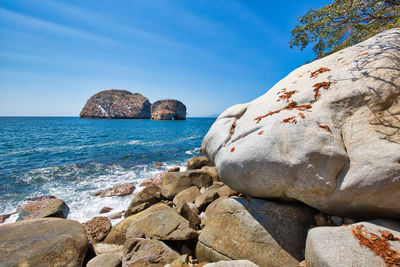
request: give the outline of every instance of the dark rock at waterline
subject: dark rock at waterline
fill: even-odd
[[[98,212],[101,214],[111,212],[109,211],[113,210],[113,208],[105,206]]]
[[[23,206],[18,209],[18,217],[17,221],[29,219],[40,218],[53,217],[66,218],[69,212],[69,208],[63,200],[55,198],[34,198],[36,199],[43,199],[36,201],[29,202]]]
[[[56,266],[82,266],[83,261],[88,247],[88,242],[83,228],[79,222],[70,220],[55,218],[44,218],[40,219],[27,220],[15,223],[0,225],[0,256],[1,254],[0,266],[41,266],[45,267]]]
[[[139,93],[134,93],[124,90],[111,89],[109,90],[102,91],[92,96],[87,102],[80,114],[80,118],[101,118],[124,119],[150,119],[151,115],[150,111],[151,109],[151,105],[148,99]]]
[[[157,101],[151,105],[151,119],[156,120],[185,120],[186,118],[186,106],[181,102],[177,100],[171,99],[167,99],[165,100],[161,100]]]

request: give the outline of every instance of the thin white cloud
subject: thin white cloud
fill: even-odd
[[[117,41],[90,33],[82,30],[67,26],[44,20],[9,10],[4,8],[0,8],[0,16],[3,21],[7,21],[12,23],[16,25],[20,25],[27,28],[32,28],[41,31],[45,31],[50,32],[54,34],[72,36],[78,38],[108,45],[116,45],[119,43]]]

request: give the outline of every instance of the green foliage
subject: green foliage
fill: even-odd
[[[336,0],[331,3],[319,9],[311,9],[303,16],[298,18],[299,24],[291,32],[292,38],[289,44],[291,48],[297,46],[302,50],[311,43],[314,43],[313,51],[315,52],[317,58],[319,58],[347,47],[355,44],[371,37],[382,31],[400,26],[400,0]]]

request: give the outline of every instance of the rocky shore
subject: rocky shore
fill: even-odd
[[[400,266],[400,33],[400,29],[394,29],[380,34],[364,42],[298,68],[278,83],[264,95],[252,102],[231,107],[220,115],[204,139],[201,150],[206,156],[190,158],[185,171],[175,168],[150,177],[139,185],[144,189],[135,191],[137,185],[126,184],[93,193],[101,197],[133,195],[131,203],[122,214],[123,220],[112,227],[109,218],[100,215],[83,224],[65,219],[69,209],[63,201],[50,196],[29,199],[18,208],[20,222],[0,225],[0,266],[166,266],[170,267],[199,266],[215,267],[222,266],[330,266]],[[111,208],[103,207],[105,214]]]

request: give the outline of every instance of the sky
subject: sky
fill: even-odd
[[[297,67],[314,58],[311,48],[303,50],[289,48],[290,32],[297,23],[297,17],[303,15],[311,8],[318,8],[331,2],[326,0],[281,1],[245,0],[125,0],[118,1],[92,0],[68,0],[63,1],[43,0],[0,0],[0,116],[78,116],[89,97],[97,92],[108,89],[122,89],[143,94],[152,102],[162,99],[171,98],[180,100],[187,106],[188,116],[196,117],[217,115],[232,105],[249,102],[261,95]]]

